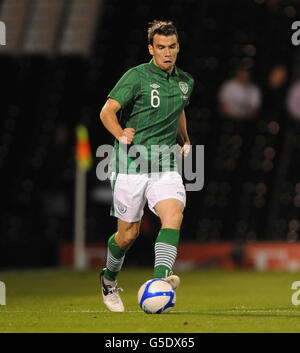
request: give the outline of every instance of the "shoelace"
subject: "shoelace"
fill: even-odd
[[[115,294],[119,295],[119,289],[122,292],[124,292],[124,289],[123,288],[119,288],[116,284],[113,288],[112,286],[107,286],[108,288],[108,294]]]
[[[118,291],[122,291],[122,292],[124,291],[123,288],[120,288],[116,286],[112,287],[113,286],[107,286],[111,288],[108,289],[108,294],[118,294]]]
[[[111,285],[110,288],[108,290],[108,294],[111,295],[111,299],[116,302],[119,300],[119,291],[123,292],[124,291],[123,288],[120,288],[116,286],[112,287]]]

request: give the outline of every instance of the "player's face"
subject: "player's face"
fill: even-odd
[[[150,53],[153,57],[154,64],[163,70],[171,73],[175,64],[179,50],[179,44],[176,35],[165,36],[163,35],[155,34],[153,38],[153,45],[149,45],[148,48]]]

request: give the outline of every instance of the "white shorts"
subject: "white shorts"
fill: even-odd
[[[147,174],[118,174],[114,172],[112,173],[110,178],[113,194],[113,199],[111,209],[111,215],[127,222],[136,222],[141,220],[144,212],[143,210],[147,201],[150,210],[157,215],[154,209],[155,205],[160,201],[165,199],[174,198],[182,202],[185,207],[186,199],[186,194],[182,179],[179,173],[175,171],[166,172]]]

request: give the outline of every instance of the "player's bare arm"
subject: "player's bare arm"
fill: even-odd
[[[183,110],[180,116],[179,122],[178,126],[177,137],[182,148],[181,147],[181,152],[184,157],[185,157],[189,154],[190,148],[190,142],[187,130],[186,118],[185,111]]]
[[[130,144],[133,139],[135,131],[133,128],[128,128],[122,129],[122,128],[118,121],[117,112],[122,108],[119,102],[113,99],[109,98],[106,102],[102,109],[100,113],[100,118],[103,124],[108,131],[120,142]]]

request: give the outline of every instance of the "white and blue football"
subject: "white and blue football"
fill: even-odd
[[[138,301],[139,305],[143,311],[149,314],[157,314],[168,313],[174,307],[176,300],[176,296],[175,292],[173,288],[166,280],[162,279],[151,279],[144,283],[140,288],[138,292]]]

